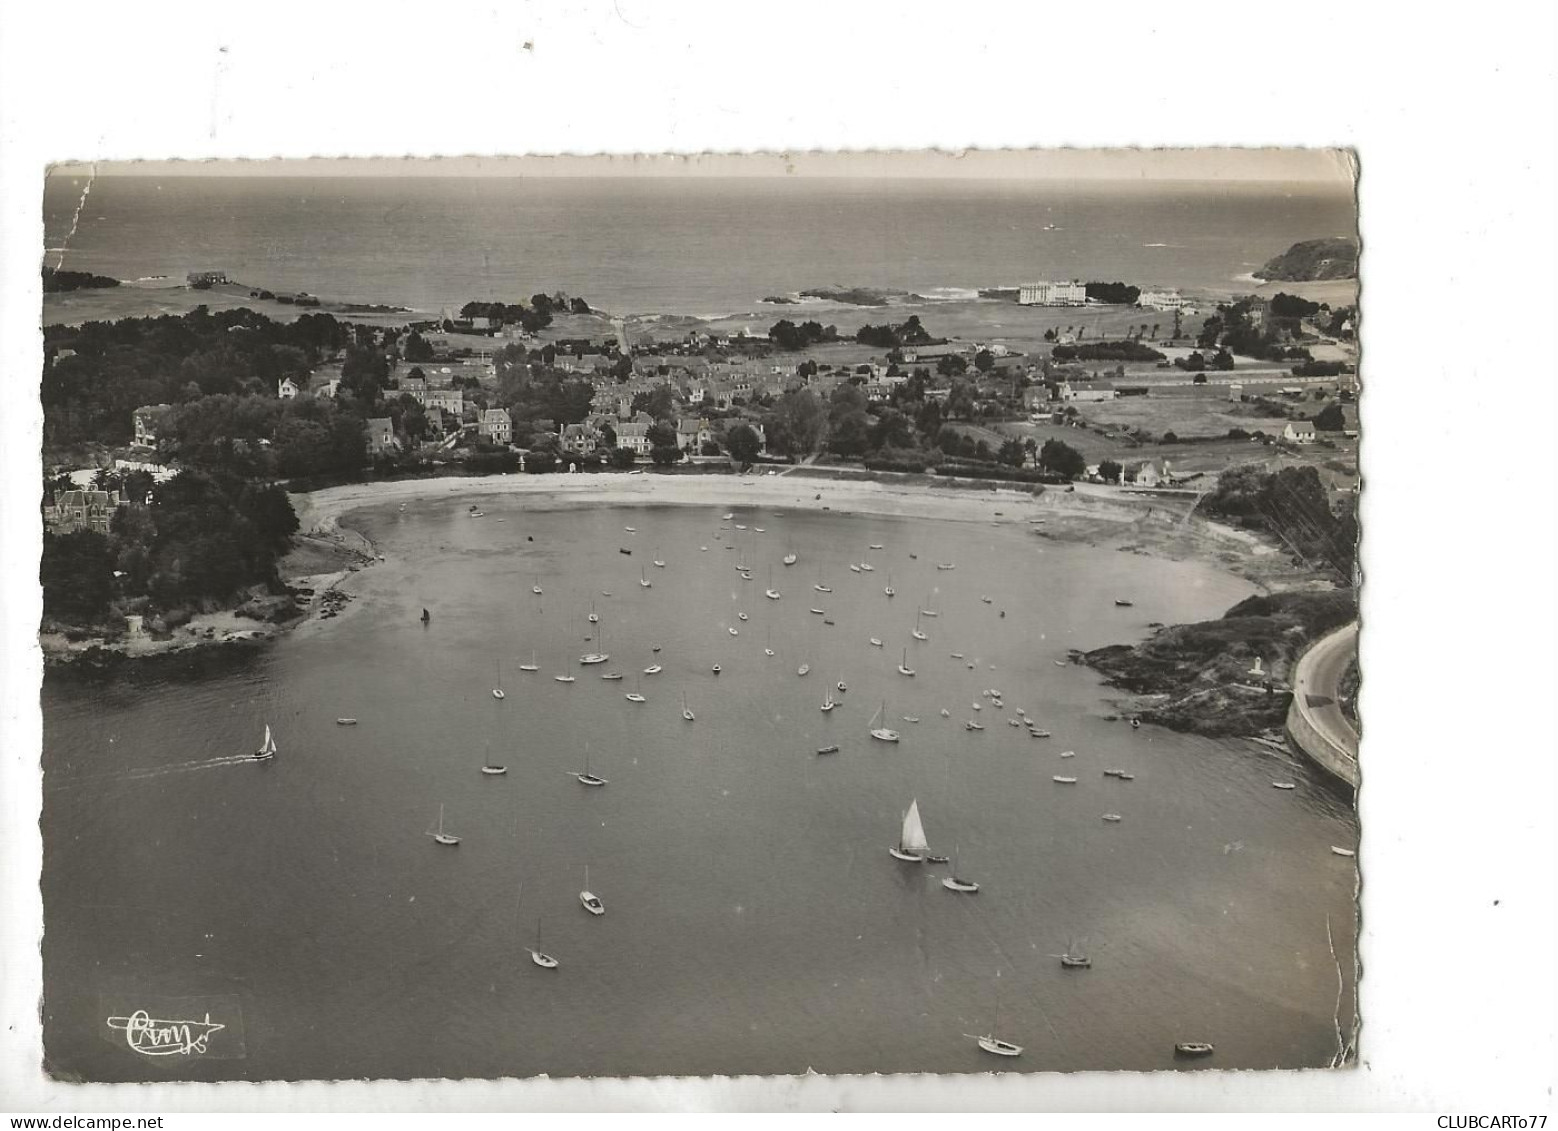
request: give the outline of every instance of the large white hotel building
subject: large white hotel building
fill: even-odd
[[[1078,306],[1085,305],[1087,301],[1085,285],[1074,280],[1069,282],[1040,282],[1024,284],[1019,288],[1018,303],[1025,305],[1058,306]]]

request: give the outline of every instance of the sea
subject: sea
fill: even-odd
[[[176,673],[156,664],[104,682],[51,675],[44,684],[44,1025],[47,1068],[60,1078],[95,1081],[1078,1070],[1327,1066],[1354,1003],[1357,861],[1331,852],[1358,844],[1351,799],[1308,763],[1246,742],[1184,735],[1119,719],[1098,676],[1066,653],[1145,637],[1152,625],[1214,618],[1255,589],[1213,565],[1038,538],[1016,500],[1000,526],[743,505],[736,487],[725,507],[582,507],[483,495],[478,519],[455,485],[418,503],[370,506],[347,517],[385,559],[347,579],[350,604],[256,652],[215,653]],[[890,857],[912,802],[944,866]],[[1021,1058],[996,1061],[972,1039],[990,1033],[1026,1048]],[[280,752],[268,763],[249,760],[268,725]],[[1175,1058],[1180,1041],[1213,1042],[1208,1060]],[[954,868],[981,888],[963,895],[941,885]],[[586,885],[605,903],[599,918],[579,906]],[[1062,969],[1064,952],[1086,952],[1091,969]],[[902,736],[894,745],[870,737],[883,721]],[[531,963],[535,946],[560,961],[555,971]],[[609,784],[590,789],[572,775],[587,768]],[[686,282],[678,300],[697,305],[701,283]],[[440,816],[457,847],[433,842]]]
[[[1187,293],[1220,296],[1251,290],[1250,272],[1300,239],[1356,235],[1356,206],[1349,183],[1159,182],[838,178],[562,178],[70,176],[50,176],[44,190],[45,263],[134,282],[181,282],[190,270],[217,269],[250,286],[311,293],[338,302],[392,304],[437,314],[473,300],[514,302],[561,290],[611,314],[722,318],[813,314],[809,306],[766,306],[762,300],[812,289],[871,288],[912,293],[933,303],[976,300],[980,289],[1016,287],[1027,280],[1075,278],[1183,288]]]

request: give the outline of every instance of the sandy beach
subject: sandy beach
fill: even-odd
[[[1110,487],[1079,485],[1072,491],[1052,486],[1036,496],[1024,488],[964,489],[906,478],[902,483],[842,480],[797,472],[767,476],[568,475],[564,474],[442,478],[346,485],[290,496],[300,522],[300,535],[332,540],[354,538],[348,515],[364,507],[448,498],[464,504],[494,497],[520,498],[537,509],[568,509],[586,506],[751,506],[1029,527],[1037,537],[1113,547],[1125,551],[1177,559],[1199,557],[1264,586],[1290,585],[1299,579],[1283,554],[1251,534],[1200,518],[1188,518],[1191,498],[1132,494]]]

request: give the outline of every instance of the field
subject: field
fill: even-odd
[[[1181,438],[1224,437],[1232,428],[1276,434],[1282,432],[1286,418],[1251,414],[1251,406],[1230,401],[1225,386],[1157,386],[1146,396],[1119,397],[1111,401],[1080,403],[1075,406],[1086,421],[1110,429],[1128,427],[1145,430],[1155,438],[1171,431]]]

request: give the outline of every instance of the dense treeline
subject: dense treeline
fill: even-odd
[[[904,323],[895,325],[885,323],[879,326],[864,324],[856,333],[855,342],[891,350],[907,345],[920,345],[932,343],[933,339],[921,324],[918,315],[911,315]]]
[[[1120,282],[1087,282],[1085,286],[1086,297],[1091,301],[1106,304],[1135,305],[1140,295],[1140,288]]]
[[[798,326],[788,319],[776,322],[768,331],[768,338],[781,350],[798,350],[810,345],[827,341],[836,341],[838,336],[836,327],[831,325],[825,327],[815,321],[805,321]]]
[[[43,266],[42,271],[42,281],[43,293],[61,293],[84,289],[100,289],[117,287],[121,284],[119,279],[83,272],[59,270]]]
[[[325,353],[340,349],[349,339],[353,328],[327,314],[307,314],[290,323],[278,323],[245,308],[212,312],[202,306],[186,315],[87,323],[79,327],[46,327],[45,348],[50,361],[43,373],[40,395],[44,412],[44,443],[50,447],[84,443],[123,444],[132,437],[132,411],[141,405],[186,403],[209,395],[274,394],[281,377],[304,378]],[[57,356],[67,347],[75,356]]]
[[[1137,341],[1127,340],[1106,340],[1076,345],[1058,345],[1052,348],[1052,358],[1057,361],[1162,361],[1166,355]]]
[[[226,599],[253,585],[279,588],[275,565],[299,524],[285,492],[279,486],[254,483],[234,475],[189,470],[160,485],[147,496],[145,487],[102,473],[97,485],[146,500],[121,507],[114,516],[109,535],[86,531],[63,534],[45,533],[40,572],[46,617],[73,624],[101,622],[113,609],[166,610]]]

